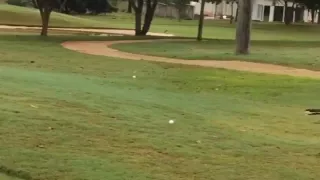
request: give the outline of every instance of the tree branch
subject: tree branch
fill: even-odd
[[[131,5],[135,12],[136,12],[138,8],[135,2],[135,0],[130,0],[128,1],[132,4]]]

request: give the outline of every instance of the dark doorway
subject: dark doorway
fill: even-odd
[[[287,7],[286,12],[286,16],[288,17],[286,17],[288,22],[292,22],[293,20],[293,7]]]
[[[269,21],[269,20],[270,6],[264,6],[264,21]]]
[[[295,10],[295,22],[302,22],[303,21],[303,17],[304,9],[300,7],[296,7]]]
[[[282,22],[283,16],[283,11],[284,7],[280,6],[275,6],[274,17],[274,21],[278,21]]]

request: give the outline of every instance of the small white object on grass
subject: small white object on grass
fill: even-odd
[[[169,120],[169,124],[174,124],[175,121],[173,120]]]
[[[309,111],[305,111],[305,115],[310,115],[313,114]]]
[[[137,77],[134,75],[131,77],[135,79]]]
[[[39,107],[31,104],[29,105],[33,108],[37,108]]]

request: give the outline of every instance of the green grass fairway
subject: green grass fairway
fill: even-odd
[[[301,42],[287,41],[253,41],[251,44],[251,52],[250,56],[236,56],[234,52],[235,48],[235,42],[230,40],[207,40],[209,41],[198,42],[194,41],[190,42],[147,42],[128,44],[116,44],[111,47],[121,50],[134,53],[176,58],[186,59],[217,60],[241,60],[285,65],[294,67],[311,69],[316,70],[320,70],[320,42],[311,42],[305,41]]]
[[[319,107],[320,82],[308,79],[245,73],[215,69],[118,59],[80,54],[62,48],[59,43],[66,39],[82,40],[89,37],[51,37],[44,39],[31,36],[0,36],[0,78],[1,82],[0,91],[0,167],[11,170],[10,176],[17,176],[23,179],[21,174],[30,175],[33,179],[50,180],[58,179],[75,180],[100,180],[104,179],[117,180],[188,180],[197,179],[202,180],[229,179],[246,180],[250,179],[269,180],[307,180],[320,178],[320,167],[319,162],[320,154],[320,121],[318,117],[305,116],[302,111],[308,107]],[[175,124],[168,124],[169,119],[175,119]],[[7,171],[2,170],[1,179]]]

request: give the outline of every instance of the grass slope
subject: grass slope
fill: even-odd
[[[320,142],[319,119],[302,115],[305,107],[317,107],[318,103],[319,81],[281,76],[271,76],[214,69],[175,65],[132,61],[96,56],[84,55],[64,49],[58,43],[72,37],[49,38],[45,41],[38,37],[2,36],[0,42],[1,63],[0,72],[1,85],[0,90],[0,165],[13,169],[27,172],[34,178],[45,180],[60,179],[86,179],[90,180],[113,179],[147,180],[210,179],[230,179],[245,180],[249,179],[274,180],[315,179],[320,176],[319,156]],[[168,124],[169,119],[175,119],[176,123],[172,125]],[[138,76],[133,80],[132,75]]]
[[[202,42],[194,42],[196,41],[188,42],[156,42],[125,44],[116,44],[112,46],[113,48],[128,52],[159,56],[194,60],[198,59],[205,60],[243,60],[248,61],[268,63],[285,65],[294,67],[311,69],[316,70],[320,70],[320,43],[307,41],[300,42],[286,41],[252,41],[250,50],[251,52],[250,56],[237,56],[233,53],[235,48],[234,41],[224,40],[209,40]]]
[[[0,24],[13,25],[41,25],[41,18],[38,10],[30,8],[26,8],[22,7],[9,5],[5,4],[0,4]],[[62,14],[58,13],[52,13],[52,15],[50,21],[50,25],[52,26],[73,27],[98,27],[103,26],[103,23],[94,20],[90,20],[72,16]]]

